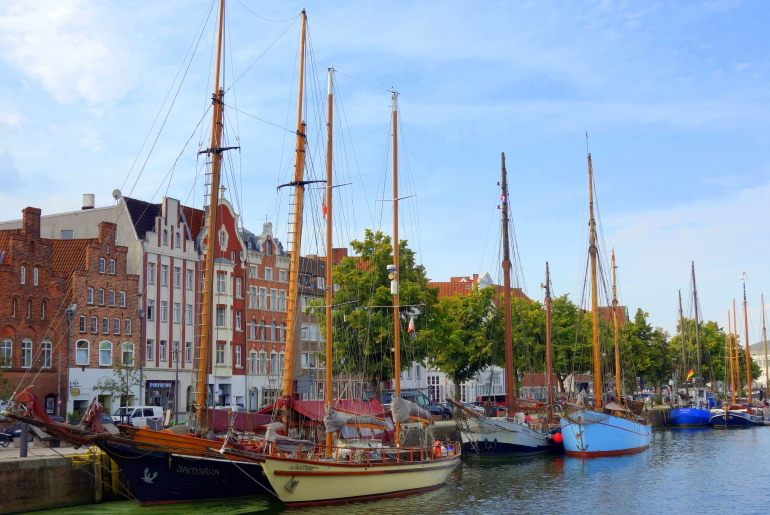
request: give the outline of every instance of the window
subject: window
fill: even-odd
[[[309,368],[313,369],[317,367],[317,357],[315,353],[310,353],[308,356]]]
[[[76,343],[76,365],[88,365],[90,360],[89,355],[89,349],[90,345],[89,341],[85,340],[78,340]]]
[[[161,285],[164,286],[168,286],[168,282],[169,276],[168,278],[169,269],[168,265],[161,265]]]
[[[146,316],[148,321],[153,321],[154,319],[155,303],[153,299],[148,299],[147,302],[147,311]]]
[[[128,366],[134,366],[134,344],[129,342],[124,342],[122,345],[122,361],[123,365]]]
[[[284,323],[282,323],[281,328],[280,341],[285,341],[286,328],[286,324]]]
[[[193,321],[193,305],[191,304],[187,304],[186,307],[186,324],[188,325],[192,325]]]
[[[108,341],[102,341],[99,345],[99,366],[112,366],[112,343]]]
[[[279,372],[282,372],[284,367],[284,352],[280,352],[279,355],[278,368]]]
[[[274,320],[271,325],[270,332],[270,340],[275,341],[276,341],[276,324]]]
[[[42,301],[41,304],[41,319],[46,319],[47,306],[47,302],[46,301]]]
[[[105,301],[105,293],[104,289],[98,289],[97,292],[97,301],[99,305],[104,305]]]
[[[153,361],[155,360],[154,349],[154,340],[150,339],[146,340],[146,356],[145,356],[148,361]]]
[[[286,303],[286,292],[285,290],[281,290],[279,291],[278,310],[282,311],[286,311],[287,310]]]
[[[27,302],[26,317],[27,318],[32,318],[32,300],[28,300]]]
[[[4,338],[0,344],[0,367],[7,368],[11,368],[13,364],[12,357],[12,340],[9,338]]]
[[[174,287],[178,289],[181,288],[181,268],[179,267],[175,267],[174,270]]]
[[[192,291],[193,287],[193,270],[191,269],[187,269],[186,272],[186,289],[190,291]]]
[[[98,267],[98,273],[103,274],[105,273],[106,267],[106,260],[103,258],[99,258]]]
[[[12,301],[12,317],[17,317],[18,309],[18,301],[15,297]]]
[[[119,294],[119,303],[120,307],[126,307],[126,294],[124,291],[120,291]]]
[[[270,358],[270,369],[271,367],[270,373],[273,374],[277,374],[278,372],[278,357],[277,353],[273,352],[272,351]]]
[[[38,286],[39,284],[39,270],[36,266],[34,269],[33,267],[33,284],[34,286]]]
[[[219,327],[225,327],[225,307],[217,307],[216,310],[216,326]]]
[[[236,263],[236,255],[235,251],[231,251],[231,261],[234,263]]]
[[[309,367],[308,354],[306,353],[302,353],[301,356],[301,368],[304,369],[308,369]]]
[[[193,359],[192,354],[192,342],[186,342],[185,345],[185,354],[184,358],[186,363],[191,363]]]
[[[257,373],[261,374],[265,374],[266,372],[266,356],[267,358],[266,351],[262,350],[259,352],[258,367],[258,371]]]
[[[240,346],[235,346],[235,357],[236,361],[235,365],[239,367],[242,367],[242,347]]]
[[[106,245],[105,246],[105,254],[109,255],[110,253],[110,245],[108,244]]]
[[[266,288],[260,286],[259,291],[259,309],[267,309],[266,306]]]
[[[74,237],[74,231],[72,230],[61,230],[61,239],[73,239]]]
[[[155,267],[155,263],[148,263],[147,266],[147,283],[150,284],[155,284],[155,272],[156,268]]]
[[[325,289],[325,284],[324,277],[319,277],[321,276],[317,277],[317,288],[320,289]]]
[[[160,304],[160,321],[163,322],[167,322],[167,306],[168,302],[166,301],[161,301]]]
[[[235,296],[238,297],[242,297],[242,278],[236,278],[235,281]]]
[[[165,362],[166,362],[168,358],[167,355],[167,341],[163,340],[160,340],[159,345],[159,347],[160,361]]]
[[[300,287],[301,286],[306,287],[310,287],[312,284],[312,278],[310,274],[306,273],[300,273],[299,280]]]
[[[264,320],[262,321],[261,321],[259,329],[258,337],[260,340],[264,340],[265,338],[265,324]]]
[[[131,319],[125,319],[124,322],[124,334],[127,335],[131,335],[132,327],[131,328],[132,323]]]
[[[225,364],[225,344],[220,343],[216,343],[216,364],[221,365]]]
[[[265,279],[271,281],[273,280],[273,272],[272,268],[265,268]]]
[[[109,297],[108,295],[109,301],[109,306],[115,306],[116,300],[116,292],[113,290],[109,290]]]
[[[163,230],[162,237],[162,245],[164,246],[168,246],[168,232],[167,230]]]
[[[88,289],[87,287],[86,303],[89,304],[93,304],[94,300],[94,289],[90,286]]]
[[[268,239],[269,240],[266,240],[264,245],[265,253],[265,254],[270,255],[272,255],[273,250],[273,246],[272,241]]]
[[[179,342],[175,340],[172,344],[172,362],[178,365],[180,356],[179,355],[180,349]]]
[[[98,331],[98,320],[96,316],[92,316],[91,318],[90,329],[91,333],[97,333]]]
[[[32,340],[28,339],[24,339],[22,341],[22,345],[21,368],[30,368],[32,365]]]
[[[181,248],[181,232],[176,232],[175,235],[175,247],[177,248]]]
[[[241,330],[242,328],[242,311],[240,310],[236,310],[235,315],[235,329],[237,330]]]
[[[179,303],[174,303],[173,308],[173,321],[176,325],[177,324],[181,323],[181,304]]]
[[[248,339],[253,340],[257,339],[256,338],[256,323],[253,319],[247,324],[248,326]]]
[[[271,289],[270,292],[270,309],[275,310],[279,309],[279,303],[278,290],[276,289]]]
[[[120,334],[121,326],[121,319],[119,318],[114,318],[113,321],[113,334],[118,335]]]
[[[26,268],[25,266],[21,266],[20,269],[20,284],[26,284]]]
[[[217,277],[216,290],[217,293],[226,293],[226,274],[224,273],[217,273]]]
[[[251,288],[250,286],[249,301],[249,307],[255,309],[257,308],[257,288],[253,286]]]
[[[250,268],[250,277],[255,278],[257,278],[258,271],[258,267],[255,265],[251,265]]]
[[[254,374],[258,373],[257,372],[257,353],[253,351],[250,353],[249,362],[249,373]]]
[[[110,259],[109,264],[109,272],[111,275],[115,275],[116,273],[116,262],[114,259]]]
[[[279,278],[280,282],[287,282],[287,271],[285,270],[279,270]]]
[[[105,317],[102,320],[102,329],[101,329],[103,334],[109,334],[110,325],[110,321],[109,318]]]
[[[80,316],[79,319],[79,332],[84,333],[86,332],[87,324],[86,316]]]

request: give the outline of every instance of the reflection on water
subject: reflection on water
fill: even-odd
[[[631,456],[585,460],[560,456],[544,456],[521,460],[490,460],[468,459],[453,473],[444,488],[423,494],[366,503],[292,510],[292,513],[305,515],[358,514],[426,514],[557,513],[602,515],[623,515],[664,513],[701,515],[706,508],[713,513],[761,514],[770,512],[770,494],[767,486],[770,479],[770,428],[756,427],[736,430],[685,429],[654,432],[650,450]],[[45,511],[45,515],[161,515],[205,513],[231,515],[254,514],[266,515],[285,511],[283,504],[272,498],[263,497],[237,501],[158,506],[143,508],[129,501]]]

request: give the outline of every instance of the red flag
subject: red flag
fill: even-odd
[[[324,219],[326,218],[328,211],[328,209],[326,205],[324,203],[322,206],[322,215]]]

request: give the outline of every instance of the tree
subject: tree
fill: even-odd
[[[114,356],[112,368],[110,369],[111,375],[106,375],[100,378],[95,384],[94,389],[106,392],[113,396],[118,395],[120,398],[120,405],[125,406],[132,395],[135,388],[142,385],[144,379],[139,361],[133,358],[133,353],[130,358],[118,355]]]
[[[644,384],[652,384],[660,391],[663,385],[672,375],[674,368],[674,354],[668,340],[668,334],[661,328],[654,328],[646,321],[649,314],[638,308],[633,322],[627,322],[622,329],[622,338],[628,351],[628,357],[624,359],[626,370],[635,370],[635,374],[626,374],[626,391],[632,392],[636,390],[636,376],[638,375]]]
[[[591,314],[582,310],[565,295],[553,299],[552,306],[551,324],[553,351],[553,367],[559,381],[561,391],[565,391],[564,381],[571,373],[580,372],[590,373],[592,361]]]
[[[441,298],[436,309],[432,310],[431,325],[436,337],[432,339],[429,351],[428,365],[443,372],[453,380],[455,399],[460,399],[460,384],[471,379],[492,363],[495,353],[495,340],[490,337],[491,322],[495,309],[492,300],[495,293],[495,287],[482,288],[475,287],[466,295],[458,295]]]
[[[344,258],[332,273],[335,287],[333,320],[334,358],[333,369],[335,374],[360,375],[372,382],[375,390],[379,389],[379,382],[394,377],[393,332],[393,296],[386,266],[393,263],[391,238],[378,231],[366,230],[364,240],[350,242],[357,257]],[[414,253],[403,239],[399,244],[399,279],[400,303],[402,307],[399,323],[401,330],[401,369],[408,367],[412,361],[423,361],[427,356],[427,348],[433,344],[437,334],[431,320],[438,301],[438,289],[429,287],[424,267],[415,263]],[[324,309],[318,305],[309,309],[318,317],[321,329],[325,330]],[[412,315],[417,329],[416,335],[408,335],[407,328]]]

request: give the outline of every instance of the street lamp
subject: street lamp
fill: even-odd
[[[175,368],[176,368],[175,375],[174,400],[174,425],[178,424],[178,411],[180,403],[179,398],[179,361],[180,343],[176,342],[177,343],[176,347],[173,352],[174,352]]]
[[[67,366],[69,366],[69,362],[71,339],[71,328],[72,322],[76,313],[77,304],[73,302],[65,311],[67,318]],[[58,354],[57,377],[57,411],[56,409],[57,416],[62,416],[61,411],[62,399],[61,376],[62,359],[61,358],[61,346],[59,346]]]

